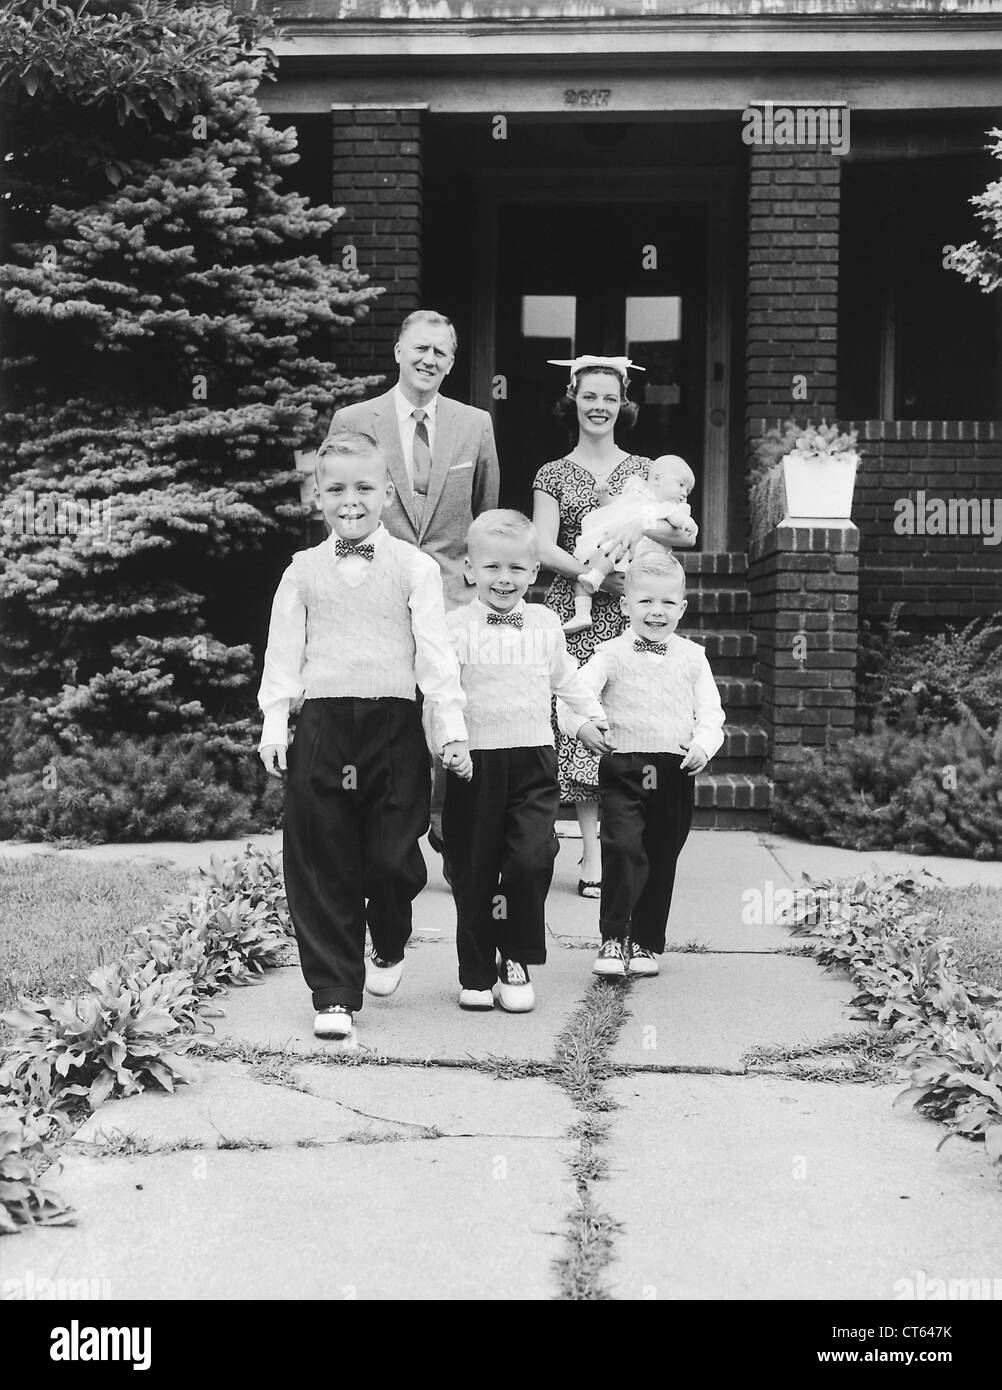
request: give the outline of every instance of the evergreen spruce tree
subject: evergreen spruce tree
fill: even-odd
[[[247,740],[257,676],[252,651],[266,632],[268,594],[304,531],[292,453],[315,442],[336,404],[363,393],[376,379],[348,379],[333,364],[339,338],[379,293],[361,275],[322,260],[341,212],[282,190],[282,174],[296,160],[294,131],[274,130],[258,105],[256,90],[272,64],[261,26],[219,4],[79,2],[49,8],[17,0],[0,15],[0,110],[5,148],[0,292],[5,416],[0,452],[2,653],[0,657],[0,739],[13,751],[48,733],[72,744],[122,733],[143,737],[200,728]]]

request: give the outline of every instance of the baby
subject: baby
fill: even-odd
[[[651,464],[646,481],[636,477],[628,479],[618,497],[612,498],[606,493],[599,507],[584,515],[579,540],[573,552],[575,557],[590,567],[579,575],[574,588],[574,616],[562,625],[570,635],[592,627],[592,597],[613,569],[624,574],[634,550],[617,538],[617,532],[630,523],[640,522],[645,530],[663,520],[694,540],[699,533],[686,499],[695,485],[694,474],[686,462],[678,455],[662,455]]]

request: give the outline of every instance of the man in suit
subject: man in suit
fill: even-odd
[[[458,340],[451,320],[432,310],[417,310],[404,320],[394,350],[399,379],[392,389],[373,400],[351,404],[335,412],[327,435],[343,430],[362,431],[375,437],[386,459],[396,495],[381,517],[389,533],[429,553],[440,565],[448,610],[469,602],[472,593],[463,574],[467,530],[474,517],[498,504],[499,472],[492,420],[487,412],[438,395],[442,384],[454,364]]]
[[[434,558],[440,566],[447,610],[469,602],[474,592],[463,575],[467,531],[475,516],[498,505],[499,469],[492,420],[488,412],[439,395],[440,387],[454,364],[459,339],[449,318],[433,310],[418,309],[404,319],[394,350],[399,379],[392,389],[373,400],[349,404],[335,412],[327,436],[343,430],[367,432],[376,439],[386,460],[395,495],[382,514],[382,523],[394,537],[412,543]],[[445,787],[445,770],[436,762],[433,779],[430,844],[442,853],[441,816]]]

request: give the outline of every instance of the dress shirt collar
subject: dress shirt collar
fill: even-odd
[[[422,407],[417,407],[411,404],[398,385],[394,387],[394,402],[399,425],[413,415],[414,410],[419,408],[424,410],[428,418],[428,422],[434,425],[436,421],[436,415],[439,396],[437,392],[430,402]]]
[[[498,611],[492,608],[476,596],[472,601],[471,605],[477,617],[481,623],[486,623],[486,618],[489,613],[494,613]],[[524,623],[524,611],[526,606],[524,597],[511,609],[505,611],[522,615]]]
[[[356,541],[349,541],[348,544],[373,544],[377,549],[388,533],[380,521],[374,531]],[[333,529],[327,539],[331,554],[334,555],[336,542],[339,538]],[[352,558],[343,555],[340,559]]]

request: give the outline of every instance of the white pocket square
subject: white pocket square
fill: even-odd
[[[451,466],[449,471],[457,471],[471,468],[474,466],[472,461],[468,461]]]

